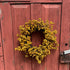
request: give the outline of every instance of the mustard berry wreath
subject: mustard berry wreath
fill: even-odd
[[[57,49],[58,43],[57,43],[55,34],[57,33],[57,30],[53,30],[53,24],[55,24],[51,21],[46,20],[45,24],[44,21],[40,19],[38,20],[30,20],[30,21],[25,23],[25,25],[20,25],[19,30],[20,30],[20,34],[18,34],[18,36],[19,46],[16,48],[14,49],[20,51],[24,51],[26,53],[25,57],[26,57],[30,56],[35,58],[38,62],[40,64],[44,57],[47,57],[45,56],[50,54],[50,50],[53,49]],[[38,47],[36,46],[32,46],[31,38],[31,34],[35,31],[37,30],[40,31],[41,30],[44,35],[44,38],[42,44],[41,43]]]

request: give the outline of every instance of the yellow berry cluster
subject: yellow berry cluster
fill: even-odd
[[[14,49],[20,51],[24,51],[26,53],[25,57],[26,57],[30,56],[35,58],[38,62],[40,64],[44,57],[47,57],[45,56],[50,54],[50,50],[53,49],[57,49],[58,44],[56,40],[56,36],[54,35],[58,32],[55,30],[53,30],[53,24],[55,24],[51,21],[46,20],[46,22],[42,21],[44,20],[38,19],[40,20],[30,20],[30,21],[25,23],[25,25],[21,25],[19,28],[20,32],[20,34],[18,34],[18,36],[19,46],[16,48]],[[35,31],[37,31],[35,30],[42,31],[43,35],[44,33],[44,38],[42,44],[41,43],[38,47],[36,46],[32,46],[31,38],[31,34]]]

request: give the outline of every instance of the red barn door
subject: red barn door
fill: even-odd
[[[0,70],[69,70],[69,64],[60,64],[59,62],[59,58],[60,52],[65,50],[68,49],[69,49],[69,44],[66,48],[66,46],[64,46],[64,44],[69,42],[69,38],[68,40],[69,37],[70,39],[69,32],[68,28],[70,28],[69,23],[70,19],[69,21],[68,15],[69,16],[68,14],[70,10],[66,7],[69,7],[69,3],[67,6],[66,0],[62,2],[62,0],[55,0],[50,1],[46,0],[42,1],[43,0],[38,1],[38,2],[37,4],[34,0],[32,1],[30,2],[32,3],[25,2],[27,3],[23,2],[14,2],[4,3],[0,3],[0,8],[1,12],[0,17],[1,21],[0,22],[1,22],[0,26],[1,24],[0,33],[0,40],[1,44],[0,51],[1,49],[0,53],[1,57],[0,58]],[[49,20],[54,22],[55,23],[54,25],[54,29],[55,29],[59,32],[55,35],[57,36],[57,40],[59,44],[58,50],[54,51],[56,50],[51,50],[51,54],[46,57],[42,62],[41,64],[38,64],[36,60],[29,57],[30,58],[25,58],[22,52],[15,51],[15,47],[19,46],[18,45],[17,36],[16,36],[19,31],[19,27],[20,25],[24,25],[25,23],[26,22],[27,22],[32,19],[39,19],[37,18],[42,18],[43,21],[44,19],[44,21],[48,19]],[[41,36],[42,36],[41,33],[37,32],[32,35],[32,39],[33,45],[37,45],[41,44],[42,41]],[[67,32],[67,39],[65,34],[66,34]],[[68,24],[64,23],[67,22],[68,22]],[[67,19],[65,19],[66,16]],[[30,0],[26,0],[28,1]],[[63,2],[63,6],[62,4]],[[64,32],[65,30],[66,32]],[[66,10],[68,11],[65,11]],[[64,16],[65,14],[65,17]]]

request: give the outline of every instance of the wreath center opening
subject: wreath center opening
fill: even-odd
[[[31,38],[33,47],[34,46],[40,47],[38,46],[41,44],[42,44],[44,37],[44,35],[41,30],[39,31],[38,30],[34,31],[31,35],[32,37]]]

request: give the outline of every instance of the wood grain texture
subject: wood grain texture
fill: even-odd
[[[0,56],[0,70],[4,70],[4,63],[3,56]]]
[[[16,46],[17,48],[18,44],[17,37],[17,33],[19,33],[19,26],[21,25],[25,25],[25,22],[28,22],[30,19],[30,5],[29,4],[26,4],[22,5],[11,5],[12,21],[13,25],[12,29],[13,27],[13,36],[14,46],[14,50]],[[14,52],[15,56],[15,64],[16,70],[31,70],[31,59],[29,58],[25,58],[24,53],[22,52],[16,51]]]
[[[2,22],[2,34],[3,46],[4,54],[4,58],[5,70],[15,70],[15,66],[13,62],[14,62],[14,55],[13,51],[14,53],[13,48],[13,44],[12,31],[12,27],[11,16],[10,5],[7,3],[3,3],[5,4],[1,4],[2,14],[3,18],[1,22]]]
[[[41,18],[41,4],[31,4],[31,19],[36,19]]]
[[[60,19],[61,13],[61,5],[56,5],[50,4],[46,5],[48,4],[43,4],[42,7],[42,18],[45,22],[45,20],[53,21],[55,24],[54,25],[54,29],[58,30],[57,31],[57,35],[56,33],[58,43],[59,43],[60,33],[60,21],[61,17]],[[51,54],[46,57],[45,60],[45,66],[46,70],[58,70],[58,65],[59,67],[58,63],[59,65],[59,48],[58,46],[58,50],[51,50]]]
[[[0,12],[1,10],[0,17],[0,70],[4,70],[4,61],[3,52],[2,39],[2,33],[1,26],[2,14],[2,4],[0,4]]]
[[[62,20],[61,24],[62,22],[61,27],[61,37],[60,48],[60,52],[64,52],[62,51],[66,50],[70,49],[69,45],[70,37],[70,13],[69,15],[70,11],[70,0],[63,0],[62,9]],[[69,64],[60,64],[59,67],[60,70],[69,70]],[[65,45],[66,44],[68,45]]]

